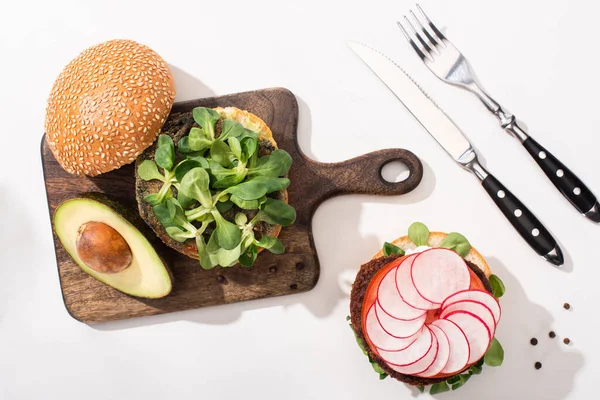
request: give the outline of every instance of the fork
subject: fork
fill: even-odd
[[[553,184],[570,202],[579,212],[589,219],[595,222],[600,222],[600,205],[592,192],[574,173],[529,135],[515,117],[503,109],[500,104],[484,91],[472,72],[466,59],[462,54],[442,33],[427,16],[418,3],[416,7],[421,15],[421,19],[410,9],[410,13],[417,27],[404,15],[404,23],[398,22],[397,24],[412,47],[431,72],[443,81],[471,92],[477,96],[490,112],[498,118],[501,127],[512,136],[519,140]]]

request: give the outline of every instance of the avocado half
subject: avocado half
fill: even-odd
[[[136,226],[143,222],[132,212],[120,204],[101,194],[95,193],[87,193],[65,201],[58,206],[54,215],[53,222],[55,231],[64,248],[82,270],[99,281],[126,294],[138,297],[149,298],[160,298],[169,294],[172,288],[172,277],[170,271],[146,237]],[[130,247],[132,255],[131,263],[122,272],[112,273],[105,273],[99,272],[87,266],[78,254],[77,243],[78,232],[81,226],[90,222],[98,222],[108,225],[119,233]]]

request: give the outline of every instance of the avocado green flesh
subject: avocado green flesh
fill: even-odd
[[[152,246],[140,231],[122,216],[106,205],[94,200],[82,198],[75,198],[62,203],[57,209],[54,216],[54,224],[56,233],[65,249],[83,271],[109,286],[129,295],[147,298],[158,298],[166,296],[171,290],[172,284],[169,272]],[[133,260],[127,268],[119,273],[109,274],[97,272],[86,266],[78,256],[76,245],[77,232],[80,226],[90,221],[101,222],[107,224],[117,231],[127,242],[133,254]]]

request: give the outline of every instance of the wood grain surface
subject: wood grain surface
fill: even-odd
[[[297,137],[298,107],[294,94],[282,87],[176,103],[172,112],[188,111],[196,107],[233,106],[250,111],[264,120],[272,130],[279,147],[287,151],[294,158],[290,172],[289,203],[298,211],[295,224],[282,230],[280,238],[286,246],[286,253],[281,256],[262,251],[253,267],[215,268],[205,272],[197,261],[182,255],[162,244],[141,220],[137,221],[170,268],[174,277],[173,291],[163,299],[141,299],[128,296],[97,281],[82,271],[66,252],[53,231],[59,277],[65,306],[73,318],[90,324],[171,312],[303,292],[312,289],[318,281],[320,268],[311,230],[311,219],[318,205],[332,196],[347,194],[400,195],[411,191],[420,183],[423,171],[421,162],[413,153],[402,149],[388,149],[367,154],[344,162],[329,164],[316,162],[306,157],[299,148]],[[50,216],[61,202],[85,192],[99,192],[107,194],[132,210],[137,211],[133,163],[94,178],[73,176],[67,173],[57,163],[43,137],[41,151]],[[387,163],[398,160],[405,164],[411,173],[407,179],[398,183],[386,182],[381,175],[381,170]]]

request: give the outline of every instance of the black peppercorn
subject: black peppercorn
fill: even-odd
[[[564,303],[563,307],[567,310],[569,310],[571,306],[570,305],[569,303]]]
[[[549,337],[551,338],[555,338],[556,336],[555,332],[554,331],[550,331],[549,333]]]
[[[534,366],[537,370],[541,369],[542,365],[542,363],[538,361],[538,362],[535,363]]]
[[[538,344],[538,340],[536,338],[532,338],[530,341],[531,345],[535,346],[536,345]]]

